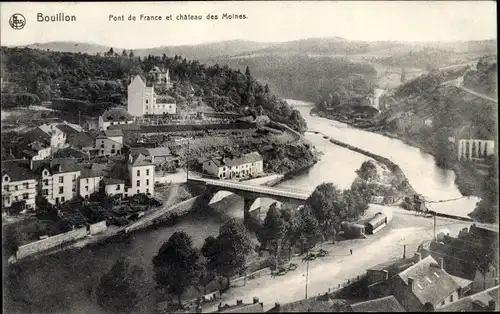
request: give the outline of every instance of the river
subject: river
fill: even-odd
[[[15,295],[5,298],[5,306],[9,313],[47,312],[72,313],[102,313],[92,299],[92,294],[102,275],[108,271],[116,260],[127,257],[137,260],[151,273],[151,259],[165,241],[176,231],[184,231],[192,236],[195,245],[200,246],[208,235],[216,235],[222,222],[231,217],[243,218],[242,200],[237,197],[229,197],[214,205],[216,213],[202,217],[190,214],[175,225],[170,227],[164,226],[134,233],[126,240],[117,240],[76,252],[65,252],[59,255],[43,257],[39,260],[24,264],[21,271],[11,283],[14,287]],[[414,188],[428,199],[434,200],[455,198],[461,196],[454,183],[454,173],[437,168],[431,155],[425,154],[418,149],[407,145],[400,141],[350,127],[345,124],[310,115],[311,104],[299,101],[288,100],[295,108],[299,109],[306,120],[310,130],[319,131],[331,137],[388,158],[400,166]],[[332,182],[343,189],[348,188],[356,176],[355,171],[367,157],[332,144],[320,135],[307,133],[305,137],[324,153],[322,159],[305,173],[293,179],[283,182],[279,186],[311,191],[321,182]],[[477,198],[456,201],[450,210],[472,211]],[[266,206],[271,202],[265,201]]]

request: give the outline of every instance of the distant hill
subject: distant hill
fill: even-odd
[[[212,43],[193,45],[171,46],[166,46],[141,49],[131,49],[136,56],[161,55],[165,54],[169,56],[179,55],[189,59],[203,59],[222,56],[229,56],[260,49],[270,46],[273,43],[264,43],[240,40],[225,41]],[[116,53],[121,54],[124,48],[107,46],[96,44],[61,41],[55,42],[39,43],[23,46],[29,48],[43,50],[47,50],[59,52],[84,53],[93,55],[98,53],[102,54],[109,51],[111,47]],[[130,48],[125,50],[129,52]]]

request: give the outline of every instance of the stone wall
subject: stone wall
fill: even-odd
[[[19,247],[16,253],[16,259],[21,259],[29,256],[49,249],[65,243],[83,238],[87,236],[87,230],[86,226],[81,228],[64,233],[53,236],[46,239],[30,243]]]

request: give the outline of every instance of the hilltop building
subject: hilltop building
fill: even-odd
[[[137,75],[131,79],[131,81],[128,87],[128,105],[127,110],[132,116],[139,117],[146,115],[162,115],[167,114],[171,115],[176,114],[176,104],[175,99],[165,94],[164,91],[170,89],[172,85],[170,81],[169,70],[167,69],[161,69],[157,67],[154,67],[146,76],[142,75]]]

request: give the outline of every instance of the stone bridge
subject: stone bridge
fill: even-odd
[[[272,187],[254,185],[231,181],[225,181],[213,179],[201,178],[189,178],[187,182],[190,185],[199,187],[203,187],[204,193],[204,199],[209,203],[219,191],[226,191],[236,194],[242,197],[244,201],[244,211],[245,217],[247,217],[251,207],[258,198],[269,198],[282,203],[296,207],[303,205],[310,194],[309,192],[287,189],[283,189]]]

